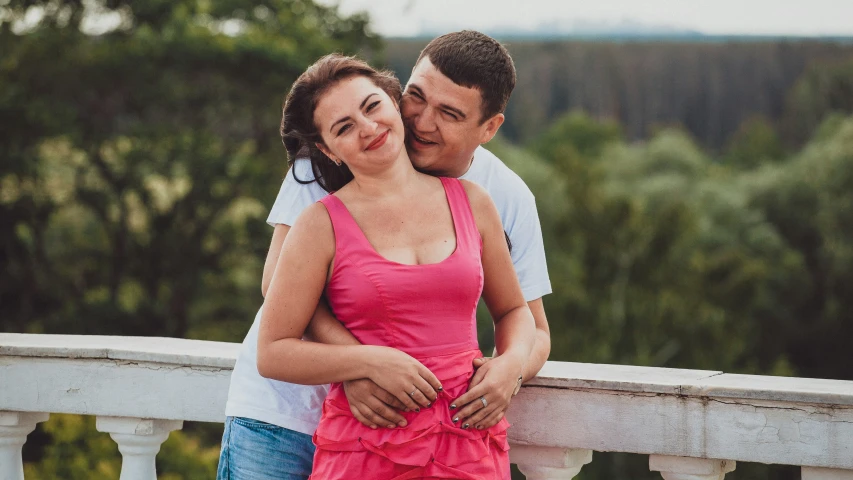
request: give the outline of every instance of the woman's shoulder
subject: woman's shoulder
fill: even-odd
[[[305,242],[314,245],[321,246],[325,244],[331,245],[333,251],[334,249],[334,232],[331,218],[328,211],[323,203],[318,201],[305,208],[297,218],[287,236],[296,236],[296,241]]]
[[[473,209],[493,207],[493,202],[489,194],[485,188],[474,182],[463,179],[457,179],[463,187]]]

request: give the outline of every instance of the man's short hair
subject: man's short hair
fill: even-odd
[[[516,82],[516,72],[511,56],[504,46],[494,39],[482,33],[469,30],[465,30],[439,36],[430,42],[420,53],[416,65],[424,58],[429,58],[430,62],[444,75],[458,85],[469,88],[476,88],[481,91],[482,103],[482,122],[505,110]]]

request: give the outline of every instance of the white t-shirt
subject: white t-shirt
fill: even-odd
[[[522,180],[493,154],[480,146],[475,152],[471,167],[461,178],[482,185],[493,199],[512,245],[511,255],[525,299],[530,302],[552,292],[547,270],[540,224],[533,194]],[[267,379],[259,375],[256,362],[258,334],[261,315],[260,309],[245,339],[232,374],[225,415],[250,418],[306,434],[313,434],[319,422],[322,403],[328,391],[328,386],[304,386]],[[297,160],[287,174],[267,220],[270,225],[281,224],[292,225],[302,210],[328,194],[315,182],[303,184],[296,181],[294,174],[302,181],[313,180],[313,174],[309,160]]]

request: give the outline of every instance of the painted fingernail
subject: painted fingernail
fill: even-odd
[[[452,410],[452,409],[456,409],[457,408],[456,404],[452,404],[448,407]]]
[[[420,412],[420,408],[416,408],[415,410],[416,412]]]
[[[443,391],[443,386],[439,386],[437,390],[440,392]]]
[[[468,423],[464,423],[466,424],[463,424],[462,429],[466,429],[469,428],[470,425]]]
[[[458,415],[456,418],[455,416],[452,420],[452,422],[456,423],[457,422],[459,421]]]
[[[477,425],[476,428],[478,430],[482,430],[483,427],[481,425]]]

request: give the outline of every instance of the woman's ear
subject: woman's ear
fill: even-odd
[[[315,146],[334,163],[340,166],[341,162],[322,142],[315,142]]]

